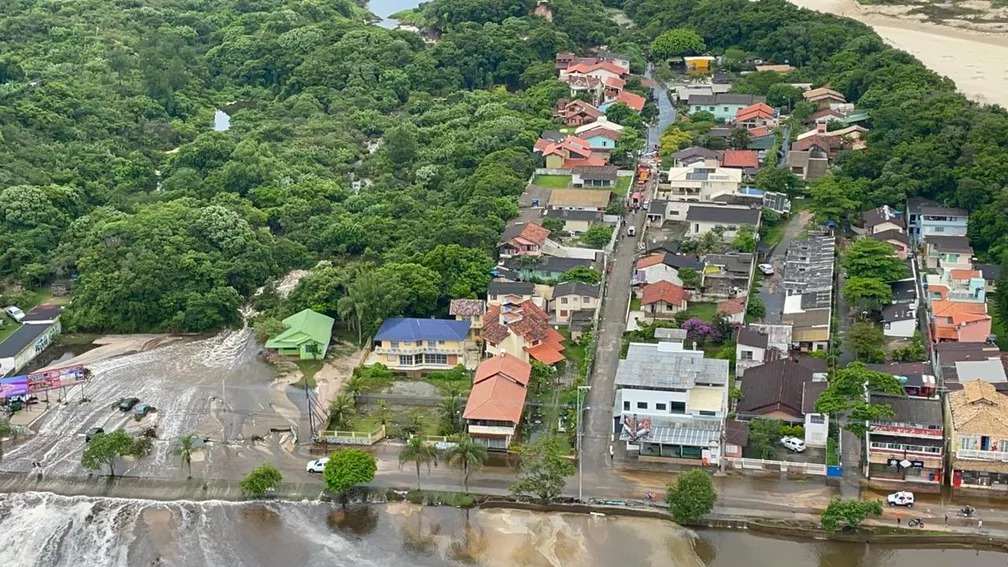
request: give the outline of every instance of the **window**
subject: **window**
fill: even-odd
[[[648,409],[648,405],[647,402],[637,402],[637,409]]]
[[[590,301],[590,297],[586,296],[582,296],[581,299],[582,303],[589,303]]]
[[[933,231],[936,233],[941,233],[945,232],[945,227],[939,226],[935,227],[933,227]]]
[[[561,317],[567,317],[568,313],[568,311],[566,310],[561,310],[560,309],[559,314]]]
[[[705,410],[701,410],[700,412],[699,410],[699,415],[704,416],[712,416],[710,417],[716,416],[716,412],[712,411]]]
[[[670,412],[673,413],[685,413],[686,407],[685,402],[675,402],[673,401],[669,403],[671,407]]]
[[[825,423],[825,419],[823,415],[817,414],[813,414],[809,416],[810,423],[814,424],[818,424],[820,425]]]
[[[416,341],[415,342],[415,346],[419,347],[423,346],[423,341],[418,341],[420,340]]]
[[[412,366],[414,363],[414,357],[411,355],[399,355],[399,364],[402,366]]]
[[[562,305],[563,303],[565,306],[568,302],[568,298],[566,297],[562,297],[560,301]]]
[[[663,403],[656,403],[655,406],[656,411],[667,411],[667,404]]]
[[[713,112],[715,109],[715,107],[713,106],[709,106],[708,108],[710,112]]]
[[[441,340],[440,340],[436,342],[438,343],[436,344],[441,345],[445,345],[445,341]]]
[[[729,112],[729,107],[725,106],[724,108],[723,106],[723,111],[725,112]]]
[[[631,409],[630,406],[630,402],[628,401],[624,401],[623,404],[623,408],[625,411],[629,411]]]
[[[427,347],[430,348],[435,348],[437,345],[437,341],[432,340],[428,340],[427,343]]]
[[[753,353],[753,351],[744,350],[740,352],[740,360],[750,360],[748,361],[754,360]]]
[[[425,354],[423,355],[424,361],[428,364],[448,365],[447,355],[443,354]],[[417,355],[418,360],[421,355]]]
[[[399,348],[399,342],[397,341],[390,341],[391,348],[395,349]]]

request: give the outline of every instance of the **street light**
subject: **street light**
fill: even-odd
[[[576,448],[578,459],[578,500],[581,501],[583,496],[583,462],[582,447],[583,425],[583,404],[582,391],[588,391],[592,388],[587,385],[582,385],[577,387],[577,423]]]

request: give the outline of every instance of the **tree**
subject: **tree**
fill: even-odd
[[[687,524],[701,518],[712,510],[716,501],[716,494],[710,474],[701,469],[694,469],[679,475],[675,482],[668,486],[665,500],[668,505],[670,513],[675,521],[680,524]]]
[[[682,324],[681,328],[686,331],[688,340],[695,341],[702,346],[707,339],[717,340],[723,337],[714,325],[696,317],[691,317]]]
[[[12,425],[8,419],[4,418],[0,418],[0,460],[2,460],[4,452],[3,445],[3,440],[6,438],[15,438],[18,432],[16,428]]]
[[[577,266],[560,275],[559,282],[566,282],[571,281],[585,283],[593,285],[600,283],[602,278],[602,274],[596,270],[583,266]]]
[[[560,448],[559,439],[552,435],[543,435],[534,441],[520,448],[521,468],[519,479],[511,485],[510,491],[516,495],[532,495],[538,498],[542,504],[547,504],[559,496],[562,492],[566,478],[574,473],[574,465],[565,458]]]
[[[865,397],[865,391],[900,396],[904,395],[902,384],[890,374],[869,370],[863,363],[855,362],[834,372],[830,377],[827,388],[820,396],[815,405],[816,412],[828,414],[835,417],[850,412],[850,417],[845,428],[859,438],[863,438],[866,432],[865,422],[884,417],[893,415],[892,407],[882,404],[869,404]]]
[[[545,390],[551,382],[556,371],[554,367],[545,364],[535,360],[531,360],[532,367],[530,379],[530,387],[536,397]]]
[[[631,128],[639,131],[643,129],[643,123],[639,114],[634,110],[624,103],[618,102],[606,108],[606,116],[610,121],[621,125],[627,128]]]
[[[770,106],[791,109],[797,103],[803,100],[803,90],[786,83],[778,83],[769,87],[766,94],[767,102]]]
[[[186,467],[187,471],[187,478],[192,478],[191,459],[192,457],[193,445],[196,438],[194,435],[185,435],[178,438],[179,445],[173,449],[173,453],[180,456],[182,466]]]
[[[830,221],[838,223],[845,219],[850,213],[858,209],[859,203],[849,197],[850,191],[842,187],[838,181],[831,174],[810,182],[809,189],[811,197],[812,209],[815,214],[815,222],[824,223]]]
[[[264,317],[256,320],[253,327],[257,342],[264,342],[270,338],[278,335],[286,330],[281,321],[275,317]]]
[[[828,531],[834,531],[841,527],[845,529],[855,529],[869,516],[881,517],[883,511],[883,507],[880,501],[843,500],[836,496],[821,514],[821,526]]]
[[[547,217],[543,218],[541,223],[542,227],[550,231],[551,234],[558,234],[564,231],[565,224],[561,219],[553,217]]]
[[[376,459],[373,454],[359,449],[341,449],[332,453],[324,468],[324,477],[327,489],[333,493],[342,495],[345,503],[345,493],[354,486],[373,482],[377,468]]]
[[[336,429],[349,428],[349,416],[353,410],[354,404],[352,397],[346,393],[341,393],[334,398],[330,405],[329,414],[330,426]]]
[[[418,483],[418,489],[420,489],[420,478],[421,466],[426,465],[429,474],[432,464],[436,469],[437,463],[437,453],[434,447],[423,440],[420,436],[414,435],[409,440],[400,452],[398,458],[400,469],[406,462],[412,462],[415,464]]]
[[[765,305],[760,297],[754,295],[749,298],[747,305],[745,318],[749,321],[754,321],[762,320],[766,315]]]
[[[99,469],[103,465],[109,466],[109,477],[115,477],[115,466],[120,457],[130,454],[133,447],[133,439],[120,428],[110,433],[99,433],[93,436],[82,454],[81,461],[83,468],[90,471]]]
[[[749,225],[746,225],[739,228],[732,243],[732,247],[739,252],[752,253],[756,252],[757,245],[755,228]]]
[[[587,246],[595,248],[604,248],[611,240],[613,232],[613,227],[605,225],[599,224],[591,227],[581,236],[580,240]]]
[[[651,47],[652,59],[663,60],[673,57],[698,54],[706,51],[706,46],[702,37],[693,30],[685,28],[679,28],[666,31],[657,36],[653,41]]]
[[[731,129],[729,137],[729,144],[732,149],[745,149],[749,142],[749,137],[750,137],[748,129],[740,127],[736,127]]]
[[[749,448],[758,455],[758,458],[767,459],[772,456],[779,441],[782,435],[781,429],[782,425],[780,421],[774,419],[758,418],[749,422]]]
[[[801,179],[790,172],[787,168],[777,167],[761,167],[757,173],[754,182],[757,187],[762,190],[787,194],[789,198],[793,198],[804,190],[804,183]]]
[[[881,280],[874,278],[850,277],[845,282],[843,293],[849,304],[856,311],[864,311],[875,312],[890,304],[892,299],[892,288]]]
[[[684,287],[694,289],[700,286],[701,282],[701,277],[699,272],[693,268],[681,268],[678,273],[679,277],[682,282]]]
[[[244,495],[258,498],[275,489],[282,480],[282,475],[278,469],[271,463],[264,463],[251,471],[240,483],[240,487]]]
[[[845,268],[848,278],[870,278],[886,282],[899,281],[907,275],[906,265],[894,255],[892,247],[888,244],[871,238],[863,238],[855,241],[841,256],[841,265]]]
[[[448,396],[439,404],[438,408],[441,418],[441,434],[446,435],[453,435],[459,432],[461,428],[461,414],[464,408],[458,392],[450,392]]]
[[[482,466],[488,455],[488,451],[486,445],[474,442],[469,436],[461,436],[455,440],[455,444],[449,447],[445,452],[445,456],[450,466],[460,466],[463,473],[463,483],[465,492],[468,493],[468,482],[470,474],[473,470],[479,470]]]
[[[403,125],[395,127],[387,132],[385,138],[385,145],[387,156],[394,166],[399,167],[404,167],[410,165],[415,158],[417,151],[417,142],[415,133],[412,129]]]
[[[872,323],[860,322],[851,326],[847,331],[844,340],[844,345],[853,351],[857,359],[872,362],[877,362],[882,348],[885,342],[884,334],[878,326]]]

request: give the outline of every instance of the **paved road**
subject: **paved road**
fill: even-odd
[[[764,304],[766,313],[763,322],[770,324],[780,324],[784,303],[784,293],[781,286],[785,267],[785,260],[786,252],[791,242],[799,236],[804,226],[806,217],[800,214],[794,214],[789,217],[787,226],[781,240],[774,248],[768,262],[774,266],[775,275],[768,277],[763,277],[757,294]]]
[[[649,152],[652,146],[658,143],[660,135],[665,129],[676,121],[677,117],[677,110],[669,98],[668,93],[667,85],[658,81],[652,91],[652,95],[655,99],[659,110],[658,118],[650,124],[647,130],[647,142],[645,146]],[[645,72],[644,78],[653,79],[653,65],[649,63]]]

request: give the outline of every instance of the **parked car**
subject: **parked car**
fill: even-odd
[[[314,460],[307,463],[306,469],[308,473],[320,473],[324,472],[325,467],[330,458],[322,458],[320,459]]]
[[[889,506],[903,506],[908,508],[912,508],[914,504],[914,493],[907,491],[899,491],[901,492],[892,493],[887,496],[887,502]]]
[[[105,433],[104,429],[100,427],[95,427],[88,430],[87,431],[85,436],[86,442],[90,442],[95,435]]]
[[[135,406],[133,410],[134,415],[139,418],[145,417],[149,413],[156,411],[155,407],[145,403],[142,403]]]
[[[788,449],[795,452],[804,452],[806,448],[805,443],[803,440],[796,437],[792,437],[783,437],[780,441],[783,446]]]
[[[636,230],[634,226],[628,226],[626,231],[627,235],[631,237],[635,236],[636,232]]]
[[[15,306],[8,306],[3,309],[4,313],[5,313],[12,319],[16,322],[20,323],[25,317],[25,313],[19,308]]]
[[[137,397],[128,397],[126,398],[122,398],[119,403],[119,407],[120,411],[127,412],[133,409],[140,401]]]
[[[774,267],[770,264],[759,264],[757,267],[763,275],[770,276],[774,274]]]

